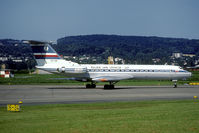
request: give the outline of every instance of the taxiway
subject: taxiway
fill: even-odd
[[[116,89],[106,90],[102,89],[104,86],[99,86],[95,89],[87,89],[83,86],[64,86],[58,85],[60,86],[52,85],[0,85],[0,105],[13,104],[17,103],[18,101],[22,100],[24,104],[41,104],[64,103],[76,103],[99,102],[104,102],[121,101],[125,101],[148,100],[159,100],[182,99],[192,99],[194,95],[199,96],[199,86],[180,86],[177,88],[172,88],[172,86],[116,86]]]

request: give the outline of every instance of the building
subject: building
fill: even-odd
[[[172,57],[177,58],[181,58],[183,54],[181,53],[174,53],[173,52]]]
[[[199,71],[199,65],[197,65],[193,67],[187,67],[186,69],[189,71]]]
[[[108,64],[114,64],[114,61],[112,56],[109,56],[108,59]]]
[[[193,58],[195,55],[196,54],[182,54],[182,56],[187,57],[189,57]]]
[[[5,78],[10,78],[11,74],[9,69],[1,69],[0,72],[0,77]]]

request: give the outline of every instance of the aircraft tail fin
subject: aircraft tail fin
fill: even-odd
[[[30,44],[31,47],[35,58],[38,66],[43,66],[48,63],[56,62],[58,60],[62,59],[52,47],[51,47],[49,42],[37,41],[31,40],[27,40],[29,41],[24,41],[22,42]]]

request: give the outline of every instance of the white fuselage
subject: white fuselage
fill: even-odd
[[[90,77],[92,77],[108,76],[110,75],[120,77],[126,77],[130,79],[169,79],[171,80],[176,79],[182,79],[191,76],[191,73],[184,70],[177,66],[163,65],[99,65],[95,64],[97,65],[81,65],[86,67]]]
[[[51,60],[50,62],[46,63],[46,65],[38,67],[39,68],[53,73],[57,73],[72,77],[76,77],[83,81],[91,81],[102,82],[107,80],[108,81],[117,81],[127,79],[151,79],[164,80],[162,79],[168,80],[172,80],[185,79],[190,77],[191,73],[185,70],[184,70],[178,66],[166,65],[119,65],[99,64],[78,64],[73,62],[62,60]]]
[[[30,41],[25,41],[25,43],[29,43],[31,47],[38,66],[36,66],[37,68],[53,73],[60,74],[64,75],[68,77],[73,77],[69,79],[71,79],[79,81],[89,81],[92,83],[86,85],[86,88],[96,88],[96,82],[109,82],[109,85],[105,84],[103,89],[114,88],[115,83],[121,80],[130,79],[154,79],[161,80],[163,79],[168,80],[172,80],[176,81],[179,79],[185,79],[191,77],[191,73],[185,70],[184,70],[178,66],[164,65],[119,65],[97,64],[79,64],[69,61],[67,61],[61,58],[54,49],[50,46],[48,42],[43,42],[39,41],[29,40]],[[174,86],[177,87],[177,85]]]

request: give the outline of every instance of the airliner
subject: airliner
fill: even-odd
[[[177,80],[181,79],[185,79],[190,78],[192,74],[178,66],[168,65],[125,65],[103,64],[80,64],[70,61],[65,60],[50,46],[51,42],[40,41],[30,40],[25,40],[27,41],[23,41],[23,43],[27,43],[31,46],[33,54],[37,63],[37,64],[36,68],[56,74],[60,74],[64,76],[71,77],[70,79],[78,81],[89,82],[91,83],[87,84],[86,83],[86,88],[96,88],[96,83],[101,82],[105,82],[109,83],[104,85],[104,89],[114,89],[114,85],[121,80],[134,79],[145,79],[166,80],[170,80],[174,82],[174,87],[177,87]]]

